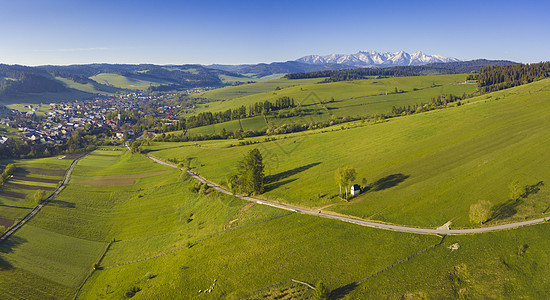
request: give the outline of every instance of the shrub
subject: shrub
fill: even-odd
[[[322,281],[319,281],[316,285],[314,295],[314,299],[328,299],[329,297],[329,292],[325,285]]]
[[[37,190],[34,195],[34,199],[37,204],[41,204],[47,197],[46,191],[42,190]]]
[[[132,298],[137,293],[142,290],[141,289],[141,288],[135,286],[131,288],[125,293],[125,298]]]
[[[474,223],[484,224],[490,217],[491,215],[492,204],[488,201],[482,200],[477,203],[470,206],[470,220]]]

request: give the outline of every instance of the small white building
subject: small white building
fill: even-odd
[[[357,184],[353,184],[350,190],[350,192],[351,196],[355,196],[359,194],[360,194],[361,190],[359,185]]]

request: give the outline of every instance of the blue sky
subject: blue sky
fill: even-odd
[[[32,65],[92,63],[96,62],[173,64],[200,63],[240,64],[292,60],[309,54],[354,53],[360,50],[367,50],[396,52],[402,50],[411,53],[420,50],[428,54],[439,54],[466,60],[478,58],[505,59],[529,63],[550,60],[550,19],[548,15],[550,5],[549,1],[518,1],[511,3],[504,1],[349,1],[181,1],[73,0],[69,1],[47,0],[0,0],[0,63]]]

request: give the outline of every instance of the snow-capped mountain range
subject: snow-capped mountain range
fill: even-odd
[[[320,64],[338,64],[358,67],[395,66],[421,65],[433,63],[437,63],[458,62],[458,59],[435,54],[436,55],[427,55],[420,51],[410,54],[403,51],[395,52],[397,53],[385,52],[381,53],[373,51],[361,51],[355,54],[332,54],[323,56],[317,55],[313,55],[305,56],[296,60],[303,63],[319,65]]]

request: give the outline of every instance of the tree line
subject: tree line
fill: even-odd
[[[326,77],[323,82],[332,82],[350,80],[368,79],[374,77],[378,78],[391,77],[419,76],[426,75],[461,74],[472,72],[477,72],[484,67],[491,65],[507,65],[516,63],[510,61],[488,60],[472,60],[472,61],[445,63],[436,63],[419,66],[398,66],[382,68],[364,68],[337,70],[330,70],[301,73],[294,73],[285,75],[284,78],[291,79],[321,78]]]
[[[468,75],[467,80],[477,80],[481,92],[486,93],[505,89],[539,80],[550,76],[550,62],[541,63],[512,65],[494,66],[490,66],[482,68],[479,73]]]
[[[229,109],[225,111],[212,113],[213,112],[202,112],[196,115],[191,116],[186,119],[179,120],[185,124],[182,128],[188,129],[235,120],[269,113],[275,111],[277,111],[288,108],[296,107],[294,99],[287,96],[283,96],[275,100],[275,102],[271,102],[267,100],[262,102],[257,102],[249,106],[248,110],[244,105],[238,108],[233,109]]]
[[[388,117],[393,117],[397,116],[423,112],[444,107],[446,107],[448,104],[457,102],[457,106],[463,104],[459,101],[469,98],[473,95],[464,93],[462,96],[456,96],[452,94],[444,95],[440,95],[436,98],[437,97],[431,97],[431,102],[427,103],[423,103],[399,107],[393,106],[391,113]]]

